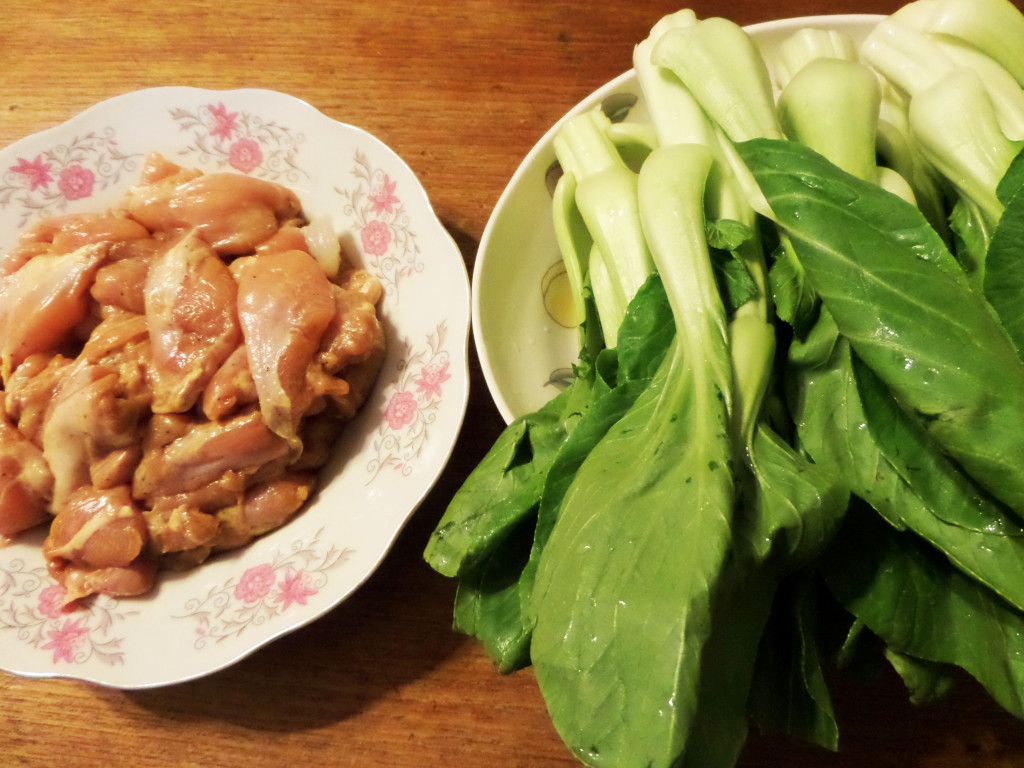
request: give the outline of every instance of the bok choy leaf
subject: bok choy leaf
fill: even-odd
[[[984,487],[1018,513],[1024,515],[1024,442],[1017,437],[1024,433],[1024,367],[1012,342],[984,297],[972,290],[962,269],[917,208],[878,187],[840,171],[818,154],[793,142],[755,140],[738,145],[739,152],[759,183],[780,226],[789,234],[808,280],[859,357],[884,381],[904,410],[919,422],[936,444]]]

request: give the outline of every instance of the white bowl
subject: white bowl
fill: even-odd
[[[0,151],[0,249],[9,248],[21,227],[43,215],[106,209],[136,182],[145,153],[155,150],[183,166],[248,173],[284,184],[295,191],[309,216],[329,215],[346,241],[346,250],[386,286],[381,306],[389,349],[372,397],[342,434],[317,496],[298,516],[273,533],[183,574],[162,574],[157,590],[143,597],[117,600],[101,596],[72,612],[60,613],[53,604],[54,587],[41,555],[41,531],[0,550],[0,668],[25,676],[74,678],[126,689],[152,687],[194,678],[229,665],[268,642],[321,616],[358,588],[375,569],[447,463],[466,410],[468,391],[469,282],[460,252],[435,215],[418,180],[400,158],[367,132],[335,121],[291,96],[264,90],[212,91],[170,86],[134,92],[98,104],[64,124],[22,140]]]
[[[482,236],[473,276],[473,316],[474,338],[486,382],[496,406],[506,422],[538,409],[555,395],[568,376],[580,350],[577,331],[558,322],[557,282],[562,260],[555,240],[547,175],[555,161],[553,139],[563,123],[572,116],[601,105],[608,99],[637,100],[626,120],[643,122],[648,114],[633,71],[629,70],[592,93],[561,118],[529,152],[499,199]],[[746,27],[770,63],[772,51],[782,40],[804,27],[842,30],[859,42],[882,17],[858,14],[803,17],[767,22]]]

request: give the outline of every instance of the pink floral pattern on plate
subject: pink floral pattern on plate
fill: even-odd
[[[50,578],[45,567],[28,568],[23,561],[14,561],[0,572],[0,631],[13,633],[19,642],[50,655],[54,667],[66,664],[75,665],[97,660],[108,665],[124,664],[123,640],[114,633],[117,623],[136,613],[121,611],[116,600],[101,596],[70,606],[66,604],[66,591]]]
[[[191,141],[178,153],[183,156],[191,155],[201,163],[232,168],[240,172],[272,180],[293,182],[307,175],[297,164],[297,155],[305,137],[286,126],[245,111],[230,111],[222,101],[215,104],[204,104],[195,109],[176,107],[170,110],[170,115],[183,131],[192,133]]]
[[[326,544],[320,540],[322,529],[308,542],[296,541],[288,552],[276,554],[272,559],[249,567],[240,574],[210,588],[204,596],[190,599],[184,607],[185,612],[174,617],[196,622],[194,648],[200,649],[212,642],[219,642],[239,636],[248,628],[261,625],[285,614],[293,607],[304,606],[328,584],[331,570],[343,564],[352,555],[353,550]]]
[[[167,578],[156,592],[140,600],[97,598],[65,611],[63,593],[48,575],[40,550],[42,535],[0,548],[0,667],[18,674],[68,677],[129,689],[169,684],[218,670],[338,604],[378,566],[396,532],[436,480],[451,452],[465,409],[468,385],[464,357],[469,331],[469,286],[460,252],[432,211],[422,187],[394,153],[358,129],[327,118],[290,97],[256,89],[217,91],[172,87],[127,94],[41,136],[0,149],[0,235],[12,243],[21,224],[37,213],[101,209],[135,183],[146,151],[157,151],[180,165],[253,174],[293,186],[312,211],[329,211],[363,265],[385,284],[389,348],[379,385],[363,417],[352,422],[345,437],[344,462],[348,465],[320,489],[311,505],[285,527],[191,572]],[[356,518],[337,514],[339,509],[361,509]]]
[[[398,184],[387,172],[373,166],[365,153],[357,150],[352,174],[357,182],[352,188],[335,190],[346,200],[345,213],[350,216],[371,269],[382,282],[387,295],[397,298],[401,281],[424,269],[416,236],[410,229],[410,217],[399,195]]]
[[[18,156],[17,162],[3,169],[0,178],[0,210],[13,205],[21,209],[18,227],[23,226],[34,216],[64,211],[70,202],[89,198],[96,192],[121,182],[122,174],[136,170],[141,155],[122,152],[119,146],[112,128],[101,131],[92,131],[73,138],[67,143],[54,146],[32,156]]]
[[[413,460],[417,458],[428,438],[429,428],[435,421],[441,404],[444,384],[450,379],[450,354],[446,348],[447,323],[443,320],[427,337],[424,346],[399,363],[397,380],[386,400],[384,416],[373,443],[374,452],[367,467],[369,474],[368,484],[376,479],[386,467],[406,477],[414,470]]]

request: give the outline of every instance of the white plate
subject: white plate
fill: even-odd
[[[19,141],[0,152],[0,248],[9,248],[22,226],[44,215],[108,208],[138,178],[144,154],[154,149],[180,165],[208,170],[246,172],[293,188],[308,215],[330,214],[338,231],[345,233],[346,249],[381,280],[386,289],[381,307],[390,349],[373,394],[355,421],[346,426],[320,493],[303,512],[276,532],[183,574],[163,574],[156,592],[141,598],[116,600],[102,597],[71,613],[59,613],[52,598],[58,588],[47,574],[40,548],[41,532],[0,550],[0,668],[26,676],[75,678],[121,688],[147,688],[195,678],[231,664],[266,643],[321,616],[352,593],[373,572],[445,466],[464,418],[468,395],[467,349],[470,312],[469,283],[460,251],[436,217],[418,180],[400,158],[367,132],[332,120],[302,101],[266,90],[212,91],[172,86],[130,93],[96,105],[65,124]]]
[[[506,423],[539,408],[556,394],[558,386],[566,380],[579,352],[577,331],[558,323],[558,277],[561,261],[553,229],[546,175],[555,161],[553,139],[565,119],[600,105],[609,99],[637,100],[626,120],[643,121],[648,115],[632,69],[593,92],[556,123],[527,155],[502,194],[482,235],[473,276],[473,321],[475,342],[489,391]],[[844,31],[859,42],[882,17],[861,14],[803,17],[763,23],[746,27],[770,63],[772,49],[792,33],[806,26]]]

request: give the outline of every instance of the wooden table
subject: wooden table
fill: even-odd
[[[65,120],[96,101],[137,88],[174,84],[212,88],[261,87],[283,91],[308,101],[331,117],[363,127],[383,139],[412,165],[472,269],[478,242],[495,201],[522,158],[553,122],[589,92],[630,66],[631,48],[660,16],[680,7],[670,0],[425,0],[413,3],[384,0],[240,0],[217,4],[198,0],[4,1],[5,38],[0,50],[0,146]],[[577,764],[552,729],[530,670],[501,677],[475,643],[450,631],[453,585],[422,562],[423,545],[450,497],[502,427],[472,354],[472,389],[466,424],[449,467],[367,586],[320,621],[270,645],[237,665],[201,680],[162,689],[128,693],[69,681],[32,681],[0,673],[0,765],[362,766],[567,768]],[[968,684],[948,703],[919,709],[909,705],[899,683],[886,679],[871,687],[840,685],[837,693],[842,735],[839,755],[776,737],[753,735],[741,764],[746,768],[822,766],[964,768],[1024,765],[1024,729]],[[788,16],[896,10],[899,0],[702,0],[691,5],[701,15],[725,15],[743,24]]]

